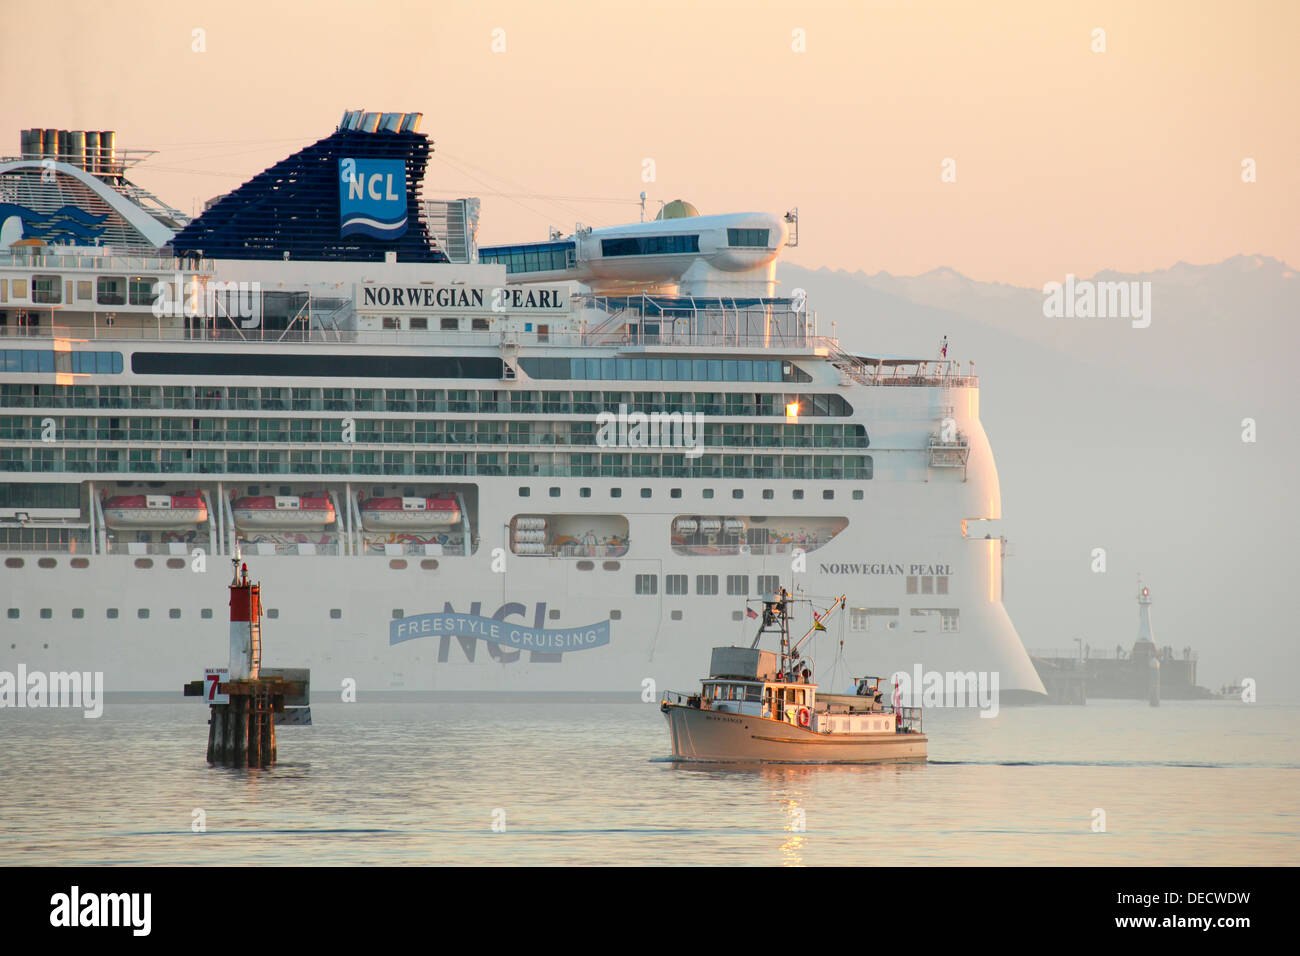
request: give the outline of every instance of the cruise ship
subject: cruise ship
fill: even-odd
[[[784,589],[817,603],[844,596],[846,611],[813,649],[822,681],[861,669],[998,672],[1004,700],[1044,691],[1003,604],[1004,543],[997,469],[979,414],[979,381],[947,357],[849,352],[821,328],[804,290],[781,290],[775,263],[798,238],[798,212],[702,215],[686,201],[668,202],[653,219],[496,247],[477,243],[478,200],[425,201],[421,188],[432,145],[417,114],[346,110],[337,128],[187,217],[129,180],[133,158],[108,131],[23,130],[19,155],[0,162],[0,670],[102,671],[108,691],[173,690],[223,658],[225,573],[237,552],[274,596],[264,613],[268,663],[311,667],[315,687],[383,691],[638,692],[690,682],[706,649],[753,638],[745,600]]]

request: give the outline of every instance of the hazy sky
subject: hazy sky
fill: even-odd
[[[801,209],[801,245],[788,259],[802,265],[915,274],[943,264],[982,279],[1031,285],[1106,268],[1141,270],[1257,252],[1300,264],[1300,126],[1297,121],[1300,4],[1284,2],[889,3],[729,0],[654,3],[442,1],[110,3],[69,0],[55,6],[0,0],[1,154],[17,153],[19,129],[29,126],[116,129],[119,146],[160,150],[134,177],[185,212],[332,130],[344,107],[420,111],[438,152],[425,183],[427,196],[483,196],[483,242],[544,238],[547,228],[635,220],[640,190],[656,201],[687,197],[704,212]],[[1245,157],[1256,162],[1257,183],[1241,182]],[[643,160],[654,160],[656,181],[642,183]],[[948,158],[955,161],[956,182],[940,180]],[[1105,52],[1093,52],[1097,28],[1104,30]]]

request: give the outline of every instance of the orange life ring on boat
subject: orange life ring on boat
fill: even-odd
[[[800,707],[797,713],[797,721],[800,727],[808,727],[810,722],[810,713],[807,707]]]

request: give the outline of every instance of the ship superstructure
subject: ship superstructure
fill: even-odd
[[[1043,688],[1002,605],[1003,539],[983,529],[1002,514],[995,466],[978,413],[978,381],[953,361],[849,354],[822,332],[802,295],[780,296],[773,264],[798,230],[795,214],[702,216],[677,203],[653,221],[474,251],[477,203],[463,199],[434,215],[417,191],[431,145],[415,115],[347,112],[339,128],[158,237],[141,227],[131,248],[61,244],[15,232],[0,250],[0,605],[5,627],[0,662],[105,672],[111,689],[168,689],[188,675],[210,623],[224,619],[208,580],[238,548],[275,581],[276,606],[265,609],[285,650],[327,684],[351,677],[370,689],[632,690],[690,680],[703,649],[745,631],[744,600],[786,589],[848,597],[838,640],[876,668],[1000,671],[1002,689],[1038,695]],[[54,161],[52,175],[76,178],[71,164]]]

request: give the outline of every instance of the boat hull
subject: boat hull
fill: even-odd
[[[802,763],[855,763],[922,762],[926,760],[926,736],[917,733],[823,734],[777,720],[665,703],[663,710],[668,723],[674,760],[691,761]]]

